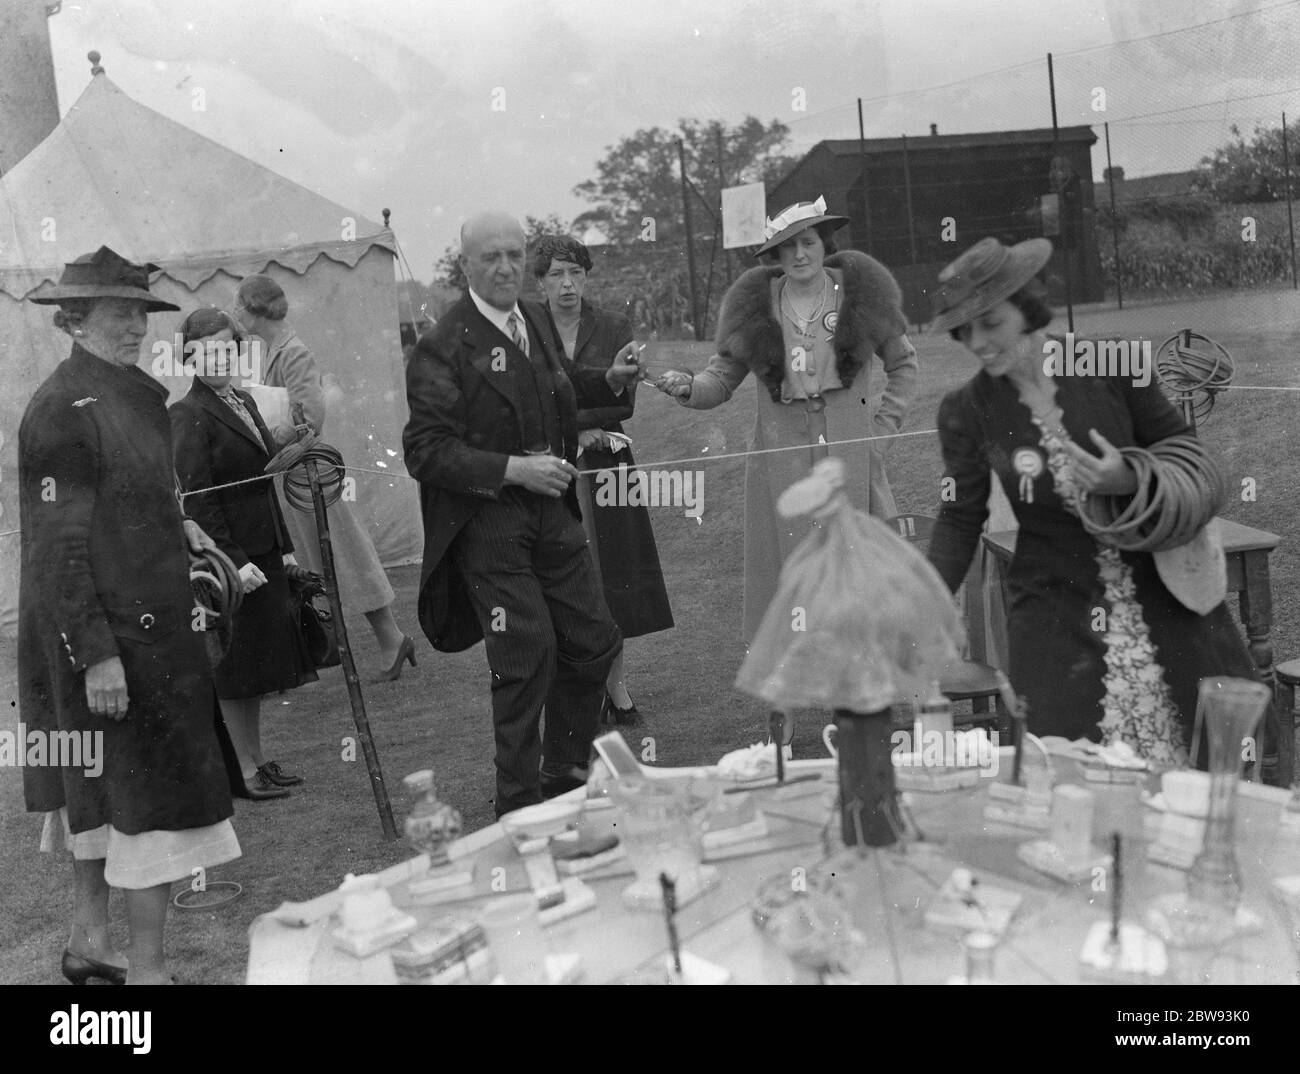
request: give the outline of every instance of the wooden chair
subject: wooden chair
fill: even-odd
[[[1006,709],[998,683],[998,670],[984,662],[986,657],[984,618],[983,576],[977,559],[958,593],[957,600],[967,629],[967,646],[960,660],[949,666],[940,682],[940,691],[952,701],[966,700],[971,702],[970,716],[953,714],[956,725],[990,725],[1010,735],[1010,714]],[[915,514],[902,514],[885,521],[905,540],[922,545],[930,539],[937,520],[930,516]]]
[[[1274,669],[1276,682],[1274,710],[1277,720],[1276,767],[1276,783],[1282,787],[1290,787],[1296,778],[1294,749],[1296,721],[1298,714],[1296,710],[1296,688],[1300,683],[1300,659],[1292,659],[1276,665]]]

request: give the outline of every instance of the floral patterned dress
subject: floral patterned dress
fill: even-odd
[[[1132,568],[1114,547],[1098,544],[1095,557],[1106,600],[1105,665],[1102,730],[1103,742],[1123,741],[1146,759],[1160,765],[1182,767],[1189,761],[1177,710],[1137,598]],[[1060,407],[1034,417],[1055,489],[1065,509],[1078,517],[1077,501],[1087,494],[1077,486],[1064,444],[1072,439],[1061,423]]]

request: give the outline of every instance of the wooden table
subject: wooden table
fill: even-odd
[[[1280,540],[1276,534],[1242,525],[1227,519],[1217,518],[1211,523],[1218,527],[1226,558],[1228,592],[1238,595],[1239,612],[1245,631],[1249,650],[1264,682],[1276,692],[1271,634],[1273,620],[1269,556]],[[1281,705],[1276,701],[1265,716],[1261,768],[1264,781],[1289,788],[1294,777],[1294,735],[1288,726],[1283,734],[1280,722]],[[996,565],[997,577],[993,582],[1001,585],[1005,603],[1008,569],[1014,556],[1017,531],[984,534],[983,541],[992,554]],[[1004,639],[999,651],[1006,652]]]
[[[855,975],[863,981],[886,983],[942,983],[964,969],[960,937],[924,926],[924,907],[955,866],[969,867],[984,883],[1020,892],[1024,900],[995,956],[995,979],[1008,983],[1078,983],[1078,954],[1091,925],[1107,919],[1108,900],[1088,882],[1068,885],[1037,873],[1016,859],[1018,845],[1043,836],[983,819],[987,781],[976,788],[951,794],[910,794],[911,810],[927,839],[902,853],[876,850],[850,863],[855,924],[865,935],[870,953]],[[822,819],[828,815],[835,779],[829,762],[795,761],[791,770],[823,772],[825,782],[802,785],[811,793],[766,805],[779,829],[783,819],[792,844],[758,854],[735,848],[736,856],[720,862],[721,883],[679,912],[678,927],[684,949],[728,968],[735,983],[816,983],[816,974],[791,962],[752,922],[751,905],[763,881],[843,868],[842,859],[827,865],[821,845]],[[1236,847],[1245,891],[1242,905],[1259,917],[1259,932],[1233,940],[1215,955],[1210,978],[1221,983],[1285,983],[1297,980],[1296,952],[1268,895],[1273,875],[1300,873],[1300,834],[1279,834],[1278,819],[1288,796],[1274,787],[1240,784]],[[551,951],[580,953],[589,983],[639,983],[657,980],[666,951],[665,931],[659,913],[625,910],[620,897],[630,875],[588,880],[599,900],[596,908],[547,929]],[[331,893],[305,905],[326,916],[306,928],[287,928],[264,914],[250,928],[249,983],[391,983],[395,979],[385,952],[360,960],[335,950],[327,934],[338,895]],[[483,901],[493,877],[509,891],[528,888],[519,856],[495,825],[460,841],[452,856],[476,860],[480,888],[472,903],[408,908],[423,920],[472,909]],[[1137,787],[1086,783],[1096,793],[1098,841],[1112,828],[1159,823],[1160,814],[1137,804]],[[1140,921],[1150,898],[1184,890],[1185,873],[1150,863],[1125,879],[1130,919]],[[401,906],[404,879],[425,867],[419,858],[380,874]],[[1063,781],[1082,782],[1076,765],[1058,757],[1057,772]],[[1008,778],[1010,763],[1001,765],[1000,779]]]

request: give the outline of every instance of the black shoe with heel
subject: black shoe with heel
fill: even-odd
[[[63,976],[73,985],[83,985],[92,978],[101,980],[110,984],[125,985],[127,973],[126,968],[116,966],[93,959],[77,955],[66,948],[62,956],[60,967]]]

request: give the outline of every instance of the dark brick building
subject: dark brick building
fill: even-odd
[[[1064,305],[1066,257],[1074,303],[1102,300],[1104,291],[1094,227],[1094,188],[1090,148],[1098,138],[1089,126],[1074,126],[1059,129],[1059,165],[1055,170],[1052,129],[943,135],[865,140],[849,139],[820,141],[768,196],[772,213],[793,202],[825,196],[829,211],[849,217],[852,223],[838,236],[841,245],[866,250],[889,266],[903,287],[908,318],[921,323],[930,319],[930,293],[941,267],[986,234],[1011,242],[1048,234],[1057,250],[1047,270],[1054,303]],[[1042,213],[1043,196],[1060,191],[1058,234]]]

